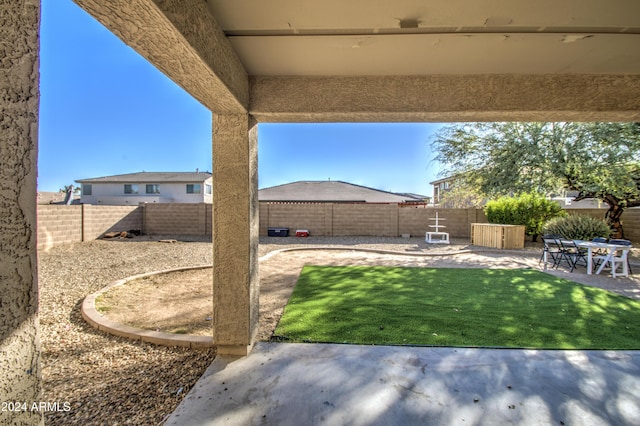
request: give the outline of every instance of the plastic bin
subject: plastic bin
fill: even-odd
[[[268,230],[268,236],[277,237],[288,237],[289,235],[289,228],[275,227],[269,227]]]

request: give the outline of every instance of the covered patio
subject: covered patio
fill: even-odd
[[[84,9],[212,111],[214,312],[212,336],[220,354],[246,355],[251,351],[257,329],[259,304],[257,166],[257,122],[340,122],[567,121],[640,121],[640,4],[632,0],[586,4],[582,1],[519,3],[497,0],[452,4],[446,1],[416,2],[412,0],[359,2],[282,0],[276,4],[254,0],[235,1],[75,0]],[[3,218],[0,227],[0,280],[3,290],[0,317],[0,351],[8,357],[7,369],[0,380],[0,388],[9,400],[38,400],[40,389],[36,222],[36,186],[37,166],[39,1],[21,0],[0,6],[4,58],[0,82],[3,116],[0,210]],[[40,413],[15,413],[14,421],[37,423]]]

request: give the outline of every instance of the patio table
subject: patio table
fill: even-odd
[[[596,274],[600,274],[604,268],[613,258],[617,250],[621,250],[628,251],[633,247],[629,245],[621,245],[597,242],[587,241],[583,241],[575,240],[576,244],[580,247],[586,248],[588,249],[587,260],[587,274],[591,275],[593,267],[593,249],[603,249],[607,251],[606,257],[596,272]]]

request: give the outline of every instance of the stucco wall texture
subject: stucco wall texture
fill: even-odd
[[[224,34],[217,26],[204,1],[194,0],[171,0],[159,1],[137,0],[112,0],[107,2],[100,0],[74,0],[77,4],[93,16],[100,17],[103,24],[170,78],[211,110],[223,113],[245,113],[249,102],[248,81],[247,74]]]
[[[36,254],[36,175],[39,96],[39,37],[40,4],[38,0],[2,0],[0,4],[0,230],[0,400],[23,402],[29,404],[39,401],[41,393],[40,376],[40,349],[38,329],[37,261]],[[36,410],[0,410],[0,425],[23,425],[40,424],[44,422],[42,413]]]
[[[638,118],[638,95],[640,91],[640,77],[633,75],[491,75],[372,76],[351,77],[265,76],[250,76],[251,113],[258,121],[275,122],[382,122],[386,121],[401,122],[423,121],[431,122],[482,121],[632,121]]]
[[[254,335],[257,329],[259,281],[257,247],[258,238],[257,191],[257,126],[250,127],[248,114],[235,114],[225,115],[213,114],[213,141],[212,145],[214,178],[213,183],[213,290],[214,308],[213,317],[214,341],[218,347],[218,353],[245,355],[252,344]]]

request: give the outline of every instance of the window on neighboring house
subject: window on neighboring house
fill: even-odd
[[[124,193],[127,194],[138,194],[138,185],[136,184],[125,184],[124,187]]]
[[[212,185],[206,184],[205,187],[205,194],[210,195],[212,194]]]
[[[186,193],[189,194],[200,194],[201,192],[201,185],[199,184],[187,184],[186,187]]]
[[[90,184],[82,184],[82,195],[89,196],[93,195],[92,194],[92,185]]]
[[[160,193],[159,186],[158,184],[146,184],[146,194],[158,194]]]

